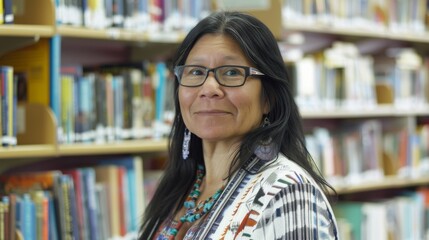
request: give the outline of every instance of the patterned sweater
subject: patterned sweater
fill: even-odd
[[[204,221],[191,227],[184,238],[185,240],[196,239],[226,240],[239,239],[269,240],[278,239],[298,240],[315,239],[338,239],[338,233],[336,221],[330,205],[326,197],[308,173],[295,163],[280,154],[276,160],[267,162],[262,161],[256,158],[252,159],[247,166],[236,173],[223,192]]]

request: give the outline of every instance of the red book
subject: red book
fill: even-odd
[[[123,167],[118,166],[118,180],[119,200],[119,206],[120,228],[120,235],[124,237],[127,233],[127,224],[126,209],[125,204],[127,204],[126,201],[127,191],[126,193],[127,186],[123,186],[127,183],[125,178],[127,177],[126,169]]]

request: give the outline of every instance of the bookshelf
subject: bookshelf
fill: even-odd
[[[1,44],[1,53],[9,52],[37,42],[41,38],[49,38],[55,35],[60,35],[66,41],[96,41],[108,41],[118,44],[142,43],[153,46],[149,44],[161,44],[160,48],[164,47],[164,43],[170,44],[170,50],[183,39],[185,33],[181,31],[148,33],[147,31],[135,31],[115,28],[107,29],[92,29],[63,25],[55,25],[55,8],[52,1],[41,1],[41,5],[36,7],[44,11],[33,11],[29,14],[16,15],[14,25],[0,25],[0,31],[1,41],[9,44]],[[78,145],[73,146],[63,145],[56,146],[54,142],[47,144],[34,144],[0,149],[0,159],[7,159],[31,157],[63,156],[78,155],[83,152],[89,154],[114,153],[134,153],[150,151],[161,151],[166,150],[166,143],[162,141],[143,140],[123,143],[115,143],[104,146]],[[283,23],[283,32],[299,32],[334,36],[357,37],[361,39],[369,39],[373,38],[424,44],[429,45],[428,32],[407,34],[393,32],[388,30],[380,31],[371,31],[367,29],[336,27],[326,24],[308,24],[288,21]],[[305,120],[330,119],[382,118],[391,117],[397,118],[404,117],[418,118],[427,117],[428,107],[413,109],[399,109],[389,105],[379,105],[374,108],[366,109],[345,109],[337,108],[333,110],[303,110],[302,115]],[[279,7],[269,9],[276,12],[274,19],[266,20],[278,34],[280,11]],[[26,1],[24,12],[31,12],[27,9],[35,8],[33,1]],[[147,51],[152,47],[142,48],[135,51]],[[258,13],[261,17],[266,16],[266,12]]]
[[[352,104],[347,103],[347,98],[336,107],[317,104],[317,100],[311,99],[308,89],[297,87],[304,105],[300,105],[305,128],[309,135],[310,147],[316,137],[320,137],[329,143],[321,146],[332,150],[322,151],[322,155],[315,151],[316,160],[320,160],[328,166],[321,168],[338,193],[339,200],[334,206],[339,226],[341,239],[428,239],[429,228],[421,226],[427,221],[427,206],[421,202],[428,200],[427,189],[429,185],[426,164],[428,160],[428,148],[425,134],[421,135],[421,128],[429,123],[429,79],[427,74],[429,70],[429,10],[426,2],[418,1],[308,1],[284,0],[282,5],[283,45],[286,53],[298,49],[298,54],[287,56],[287,63],[297,64],[304,69],[316,69],[321,76],[326,69],[341,67],[338,61],[349,62],[352,57],[358,65],[367,60],[373,64],[372,74],[376,98],[363,104],[356,101]],[[388,68],[384,56],[397,56],[394,51],[408,49],[421,59],[424,84],[417,88],[422,90],[422,104],[415,102],[401,105],[399,94],[405,87],[404,83],[408,80],[406,74],[399,76],[402,68],[399,58],[395,59],[395,73],[391,75],[382,73]],[[358,131],[366,131],[371,124],[380,134],[379,141],[369,141],[368,135]],[[333,45],[345,43],[345,58],[328,58],[339,49]],[[367,82],[368,78],[362,77],[366,70],[359,67],[356,81]],[[321,86],[309,81],[308,86],[318,90],[310,92],[317,95]],[[389,80],[395,78],[399,87],[385,85]],[[317,76],[308,75],[302,70],[307,78],[299,78],[302,82],[309,78],[321,80]],[[331,156],[332,161],[324,162],[323,153]],[[397,136],[397,130],[402,132],[402,141]],[[371,155],[369,149],[380,153]],[[404,161],[408,164],[398,168]],[[412,58],[408,58],[406,62],[410,63]]]

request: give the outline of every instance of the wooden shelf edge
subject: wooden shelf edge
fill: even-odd
[[[134,140],[119,142],[100,144],[80,144],[60,145],[58,148],[58,152],[59,156],[66,156],[89,155],[94,155],[117,154],[125,154],[139,153],[158,152],[167,151],[168,141],[167,139],[162,139],[160,140]]]
[[[167,151],[168,141],[167,139],[162,139],[158,140],[133,140],[120,142],[101,144],[79,144],[61,145],[57,147],[54,145],[45,144],[35,145],[21,145],[10,147],[0,147],[0,164],[4,160],[23,158],[59,157],[64,156],[94,155],[119,154],[147,153],[154,152],[160,152]]]
[[[420,33],[410,32],[392,32],[387,29],[379,30],[374,30],[362,28],[352,28],[338,27],[330,25],[324,24],[313,24],[293,23],[289,22],[287,23],[283,23],[283,28],[287,31],[304,31],[318,33],[322,33],[336,35],[343,35],[361,37],[366,37],[383,38],[393,40],[405,41],[416,42],[429,43],[429,32]]]
[[[12,24],[8,25],[0,25],[0,36],[17,37],[49,37],[53,36],[54,32],[54,28],[52,26],[46,25],[31,25],[15,24]]]
[[[19,146],[7,147],[0,148],[0,164],[2,160],[5,160],[21,158],[29,158],[48,157],[57,156],[57,150],[55,146],[53,145],[44,144],[42,145],[23,145]]]
[[[77,27],[71,26],[61,25],[57,26],[55,32],[60,35],[66,37],[71,37],[92,39],[107,40],[127,41],[134,42],[147,42],[170,43],[178,43],[182,41],[186,33],[176,32],[152,32],[154,33],[139,31],[135,31],[124,29],[117,28],[99,29],[93,29],[82,27]]]
[[[333,186],[339,195],[349,194],[356,193],[371,191],[383,190],[388,189],[392,189],[410,187],[416,186],[425,185],[429,184],[429,176],[425,176],[423,177],[406,179],[408,178],[391,177],[387,177],[379,181],[373,181],[370,183],[362,183],[358,185],[354,185],[345,187],[341,186]]]
[[[413,108],[407,108],[409,109],[402,108],[398,108],[394,106],[390,105],[380,105],[373,108],[364,109],[366,108],[358,109],[360,108],[348,109],[344,108],[322,109],[323,110],[317,109],[305,109],[301,110],[301,114],[302,118],[307,119],[337,118],[354,118],[377,117],[395,117],[418,116],[429,116],[429,107]]]

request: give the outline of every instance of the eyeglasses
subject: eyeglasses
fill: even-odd
[[[261,76],[265,74],[256,69],[252,67],[231,65],[227,65],[221,66],[214,68],[207,68],[203,66],[195,65],[182,65],[174,67],[174,72],[177,77],[179,84],[183,86],[190,87],[197,87],[203,85],[208,76],[209,72],[213,72],[216,80],[220,85],[230,87],[238,87],[244,85],[245,82],[248,76]]]

